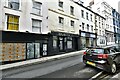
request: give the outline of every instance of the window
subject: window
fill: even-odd
[[[8,8],[9,8],[17,10],[19,9],[19,0],[8,0]]]
[[[57,48],[57,36],[53,36],[53,48]]]
[[[71,20],[71,26],[74,27],[74,21]]]
[[[73,15],[74,15],[74,7],[70,6],[70,14]]]
[[[43,21],[37,20],[32,20],[32,31],[34,32],[41,33],[41,22]]]
[[[82,30],[84,30],[84,24],[86,23],[82,23]]]
[[[91,22],[92,20],[92,14],[90,15],[91,17]]]
[[[19,17],[17,16],[11,15],[7,15],[7,26],[8,30],[18,30],[19,28]]]
[[[93,26],[91,24],[91,31],[93,31]]]
[[[87,31],[89,31],[89,25],[87,23]]]
[[[73,38],[69,37],[67,39],[67,49],[72,49],[72,39]]]
[[[59,7],[63,8],[63,2],[61,1],[59,1]]]
[[[64,25],[64,18],[60,17],[59,18],[59,25],[62,26]]]
[[[88,17],[88,12],[86,12],[86,19],[89,20]]]
[[[99,32],[101,36],[101,29]]]
[[[36,2],[33,1],[33,13],[39,15],[41,15],[41,9],[42,3]]]
[[[83,19],[84,17],[84,10],[81,10],[81,15]]]

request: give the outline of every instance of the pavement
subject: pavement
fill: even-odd
[[[0,70],[2,70],[14,68],[24,66],[36,64],[41,63],[48,61],[56,60],[57,59],[61,59],[69,57],[72,57],[78,55],[82,55],[85,50],[80,50],[82,51],[77,51],[64,54],[52,56],[40,58],[39,59],[35,59],[24,61],[14,63],[8,64],[0,65]],[[118,75],[113,76],[110,80],[120,80],[120,73],[116,74]]]
[[[78,55],[82,55],[85,50],[80,50],[82,51],[77,51],[64,54],[52,56],[40,58],[39,59],[35,59],[24,61],[14,63],[2,65],[0,65],[0,70],[2,70],[14,68],[18,67],[23,66],[31,65],[41,63],[48,61],[52,61],[53,60],[65,58],[74,56]]]

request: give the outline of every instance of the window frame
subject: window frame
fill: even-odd
[[[19,16],[14,15],[6,14],[7,20],[7,30],[19,30]],[[18,23],[13,22],[13,18],[12,17],[12,22],[9,22],[10,15],[11,16],[13,17],[16,18],[14,17],[18,18]],[[11,28],[13,29],[9,29],[10,25],[9,27],[9,24],[17,25],[17,29]],[[12,27],[13,27],[13,26],[12,25]]]
[[[8,0],[6,1],[7,4],[5,4],[5,7],[8,7],[9,9],[13,9],[13,10],[20,10],[20,0],[18,0],[18,2],[16,2],[13,0],[13,1]],[[14,5],[17,4],[18,5],[18,8],[14,7],[12,8],[11,6],[14,6],[12,5],[14,3]],[[11,6],[10,6],[11,5]]]
[[[75,21],[71,20],[70,21],[71,28],[72,27],[76,26],[75,25]]]
[[[38,15],[42,15],[42,3],[41,2],[33,1],[32,11],[32,13]],[[39,4],[39,8],[36,8],[34,4]],[[33,11],[34,10],[36,10],[40,12],[38,13]],[[37,7],[38,7],[38,6],[37,5]]]
[[[63,26],[64,24],[64,18],[62,17],[58,17],[59,21],[59,25]]]
[[[74,15],[74,7],[72,6],[70,6],[70,14],[73,15]]]
[[[63,1],[59,1],[58,4],[59,7],[62,8],[63,8]]]
[[[39,33],[43,32],[41,31],[42,25],[42,20],[40,20],[32,19],[32,32]],[[35,21],[39,22],[40,26],[39,24],[39,27],[37,26],[33,26],[33,21]],[[33,28],[35,28],[39,29],[39,32],[35,31],[33,31]]]

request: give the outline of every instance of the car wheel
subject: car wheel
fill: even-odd
[[[115,63],[114,62],[111,66],[111,72],[114,73],[116,72],[117,68]]]

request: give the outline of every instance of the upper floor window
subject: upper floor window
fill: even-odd
[[[91,31],[93,31],[93,26],[91,24]]]
[[[82,23],[82,30],[84,30],[84,27],[85,23]]]
[[[18,30],[19,28],[19,17],[18,16],[10,15],[6,15],[7,19],[7,29],[10,30]]]
[[[8,0],[8,8],[15,9],[15,10],[19,10],[19,0]]]
[[[83,19],[84,17],[84,10],[81,10],[81,15]]]
[[[33,13],[39,15],[41,15],[42,3],[33,1]]]
[[[90,14],[91,20],[92,22],[92,14]]]
[[[74,27],[74,22],[75,21],[71,20],[71,26]]]
[[[74,15],[74,7],[72,6],[70,6],[70,14],[73,15]]]
[[[89,20],[88,17],[88,12],[86,12],[86,19]]]
[[[61,1],[59,1],[59,7],[63,8],[63,2]]]
[[[63,17],[59,17],[59,25],[62,26],[64,25],[64,18]]]
[[[32,31],[37,33],[41,33],[41,25],[42,21],[40,20],[32,20]]]
[[[89,24],[87,24],[87,31],[89,31]]]

